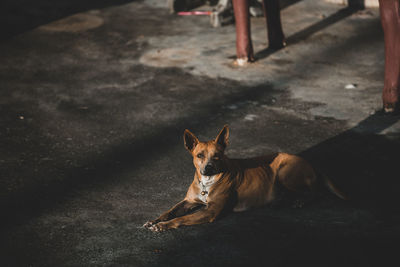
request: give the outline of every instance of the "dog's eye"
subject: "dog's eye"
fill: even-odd
[[[202,153],[199,153],[198,155],[197,153],[197,157],[201,159],[205,157],[204,156]]]

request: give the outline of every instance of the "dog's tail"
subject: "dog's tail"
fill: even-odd
[[[323,174],[321,176],[323,180],[324,185],[328,188],[328,190],[334,194],[338,197],[344,200],[349,200],[349,197],[332,182],[329,178],[329,177]]]

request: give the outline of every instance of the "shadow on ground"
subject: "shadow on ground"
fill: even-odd
[[[23,0],[3,0],[0,4],[0,41],[6,40],[13,36],[33,29],[37,27],[65,17],[70,15],[95,9],[100,9],[112,6],[126,4],[135,0],[91,0],[87,1],[71,0],[59,0],[55,1],[49,0],[39,0],[35,1]]]
[[[300,42],[305,40],[314,34],[342,20],[363,9],[363,5],[350,5],[347,7],[339,10],[333,14],[310,26],[286,38],[286,43],[289,45],[293,45]],[[272,49],[268,47],[260,51],[255,54],[255,59],[260,60],[268,57],[272,54],[280,50],[281,49]]]
[[[331,139],[325,141],[301,153],[307,159],[329,176],[334,178],[348,193],[351,199],[360,205],[371,208],[382,219],[399,218],[397,213],[399,209],[398,206],[400,196],[399,191],[400,186],[398,162],[400,154],[400,141],[398,133],[382,135],[379,133],[388,128],[399,120],[400,116],[389,116],[378,112],[362,121],[355,127]]]
[[[189,86],[198,80],[198,84],[207,85],[217,88],[226,83],[221,87],[226,90],[224,94],[229,94],[228,87],[236,87],[235,91],[223,98],[218,95],[214,95],[206,99],[198,98],[197,103],[192,103],[190,110],[186,110],[185,115],[167,124],[152,125],[145,135],[140,138],[136,137],[121,143],[103,149],[101,156],[88,154],[86,159],[80,161],[78,166],[68,166],[61,153],[54,156],[59,158],[54,162],[40,166],[36,161],[25,163],[23,169],[27,169],[26,174],[20,169],[16,171],[17,175],[28,181],[26,186],[7,194],[0,195],[1,199],[0,207],[5,219],[1,220],[0,225],[7,226],[23,223],[33,217],[37,217],[44,211],[50,209],[54,205],[60,205],[64,199],[68,199],[71,192],[85,188],[100,187],[118,182],[118,179],[112,178],[128,170],[133,170],[158,155],[166,153],[174,147],[182,146],[181,139],[176,136],[182,136],[184,128],[189,128],[195,131],[200,131],[200,127],[204,122],[213,123],[217,114],[225,107],[245,101],[255,101],[261,98],[266,102],[271,102],[272,96],[278,92],[267,85],[254,87],[241,87],[236,82],[218,80],[218,85],[215,80],[204,77],[195,78],[177,69],[166,69],[159,72],[159,80],[157,84],[162,84],[164,79],[170,75],[180,73],[181,81],[180,86]],[[49,153],[52,141],[47,139],[40,134],[40,129],[36,129],[30,126],[29,131],[34,134],[35,142],[29,143],[30,148],[24,147],[34,153],[31,157],[36,158],[42,154],[52,157]],[[105,121],[101,110],[95,111],[94,117],[76,114],[76,107],[72,106],[66,109],[62,101],[56,111],[66,112],[81,120],[86,118],[88,124],[95,118],[101,118],[100,124]],[[200,88],[197,93],[185,92],[176,94],[174,101],[185,101],[196,95],[201,95]],[[8,110],[4,109],[3,116],[12,118],[14,113],[11,106]],[[108,101],[111,106],[113,102],[120,103],[120,96],[116,94],[115,98],[109,97]],[[163,90],[162,85],[151,85],[157,92]],[[13,136],[11,144],[19,141],[19,136]],[[43,142],[49,147],[45,149],[38,144]],[[28,116],[36,117],[36,114],[29,114]],[[37,168],[36,172],[32,173],[33,168]],[[44,177],[52,177],[46,181]],[[8,173],[14,173],[7,169]]]

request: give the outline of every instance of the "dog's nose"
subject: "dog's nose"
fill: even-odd
[[[214,170],[214,164],[210,163],[206,163],[208,164],[205,166],[205,172],[209,172]]]

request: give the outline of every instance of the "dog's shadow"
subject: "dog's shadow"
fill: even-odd
[[[332,194],[324,196],[316,201],[299,209],[295,209],[289,206],[272,207],[268,206],[240,213],[232,213],[214,223],[200,226],[185,227],[165,233],[181,240],[171,243],[168,250],[157,259],[163,264],[203,266],[261,266],[265,265],[274,266],[371,266],[378,264],[389,263],[393,258],[398,241],[398,234],[395,230],[399,222],[400,182],[397,166],[400,158],[400,139],[398,135],[379,134],[384,130],[396,123],[400,117],[376,113],[345,132],[312,147],[299,154],[305,158],[316,167],[318,171],[327,175],[349,195],[351,201],[344,201],[337,198]],[[180,257],[169,257],[175,253]],[[201,255],[197,254],[201,247]]]
[[[318,169],[333,179],[349,196],[353,203],[359,206],[370,209],[374,214],[385,220],[390,219],[397,216],[396,211],[399,211],[398,204],[400,201],[400,179],[398,170],[400,155],[400,141],[399,134],[379,134],[384,130],[388,128],[398,121],[400,117],[387,115],[378,112],[364,120],[355,127],[304,151],[300,155],[304,157]]]

